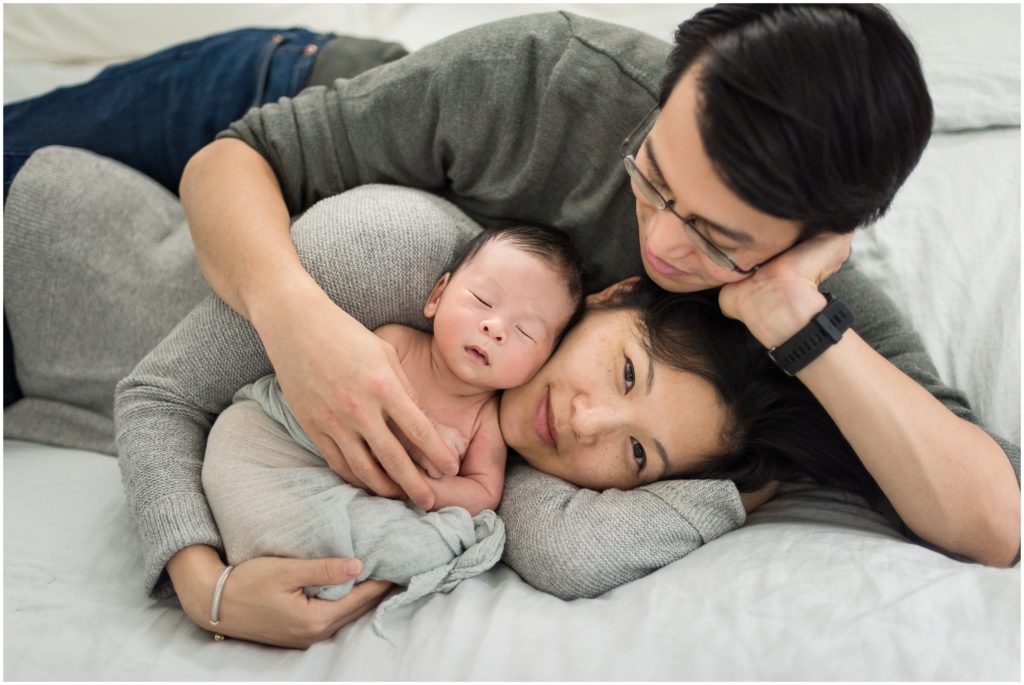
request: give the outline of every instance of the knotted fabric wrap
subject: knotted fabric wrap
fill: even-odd
[[[383,601],[375,613],[374,628],[382,637],[384,615],[433,592],[448,592],[463,580],[487,570],[500,560],[505,540],[505,526],[493,511],[485,511],[472,518],[466,510],[451,506],[428,514],[405,502],[374,496],[343,482],[319,456],[300,446],[277,421],[267,415],[256,401],[243,399],[223,412],[213,426],[208,441],[202,477],[204,489],[224,541],[229,564],[237,565],[254,557],[278,556],[302,558],[355,557],[363,561],[363,570],[356,582],[371,578],[391,581],[408,589]],[[349,593],[354,581],[339,585],[306,587],[306,595],[335,600]]]

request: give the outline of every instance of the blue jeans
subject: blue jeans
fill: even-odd
[[[182,171],[189,158],[250,108],[295,94],[305,86],[320,47],[333,36],[300,29],[241,29],[174,46],[141,59],[108,67],[87,83],[60,88],[38,97],[4,106],[4,203],[13,179],[29,156],[36,150],[49,144],[83,148],[117,160],[150,176],[176,195]],[[4,407],[22,396],[14,371],[13,350],[6,314],[4,320]]]
[[[296,94],[305,86],[319,48],[333,36],[300,29],[240,29],[178,45],[134,61],[108,67],[87,83],[58,89],[38,97],[4,106],[4,201],[12,181],[28,157],[39,147],[56,144],[83,148],[117,160],[147,174],[176,194],[184,166],[191,156],[252,107]]]

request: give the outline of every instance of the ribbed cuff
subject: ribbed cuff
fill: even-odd
[[[746,520],[746,513],[735,484],[725,480],[672,480],[652,483],[642,488],[660,498],[690,524],[700,535],[703,543],[707,543],[743,525]]]
[[[154,599],[163,599],[174,595],[174,589],[165,570],[168,561],[175,553],[191,545],[207,545],[222,551],[222,541],[206,500],[202,493],[184,493],[163,498],[149,505],[138,517],[137,522],[144,553],[144,586]]]

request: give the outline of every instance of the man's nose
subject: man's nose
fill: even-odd
[[[503,344],[507,338],[504,322],[500,319],[495,317],[482,320],[480,324],[480,330],[489,337],[499,344]]]
[[[647,236],[647,247],[658,259],[681,259],[687,257],[697,249],[688,235],[679,218],[670,211],[653,209],[648,219]]]

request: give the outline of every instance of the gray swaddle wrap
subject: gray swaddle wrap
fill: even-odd
[[[257,402],[265,413],[284,428],[293,439],[304,448],[320,456],[318,449],[302,428],[289,407],[277,380],[276,374],[269,374],[241,388],[233,397],[233,402],[237,403],[247,399]]]
[[[387,598],[377,609],[373,628],[382,635],[383,617],[389,612],[431,593],[451,591],[462,580],[484,572],[500,560],[505,540],[504,524],[493,511],[485,511],[472,518],[463,508],[449,507],[426,513],[405,502],[374,496],[343,482],[318,455],[302,447],[276,419],[268,415],[260,403],[247,398],[252,389],[248,385],[216,421],[210,433],[203,470],[203,486],[225,544],[229,564],[237,564],[260,555],[304,558],[357,557],[364,563],[358,582],[373,577],[408,587],[405,591]],[[349,592],[355,583],[351,581],[342,585],[306,587],[307,595],[336,600]],[[272,386],[265,378],[258,396],[272,397]]]

